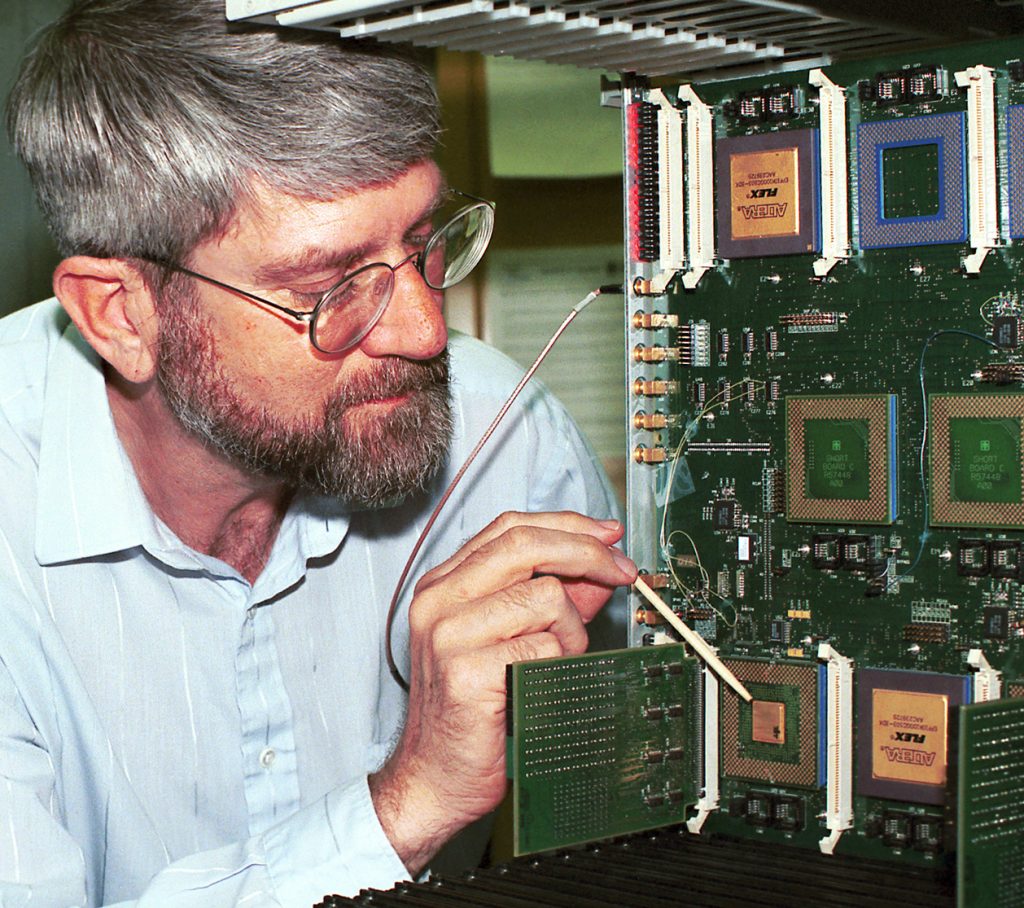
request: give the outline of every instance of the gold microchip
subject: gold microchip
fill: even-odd
[[[736,240],[766,237],[786,237],[798,235],[800,231],[799,190],[799,148],[794,146],[775,149],[733,153],[730,157],[731,223],[731,236]]]
[[[872,779],[940,786],[945,784],[947,764],[947,720],[949,705],[948,698],[945,694],[876,689],[872,693]]]
[[[751,703],[752,713],[752,728],[751,739],[756,742],[781,745],[785,743],[785,704],[780,702],[755,700]]]

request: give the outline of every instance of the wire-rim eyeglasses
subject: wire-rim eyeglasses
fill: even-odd
[[[452,189],[452,194],[471,200],[428,237],[422,248],[393,265],[383,262],[370,263],[344,275],[321,296],[311,311],[296,310],[170,261],[143,257],[145,261],[174,272],[186,275],[239,296],[251,302],[268,307],[309,325],[310,342],[319,351],[326,354],[342,353],[359,344],[378,322],[391,300],[397,270],[411,261],[428,287],[440,291],[459,283],[479,264],[490,241],[494,224],[494,203]]]

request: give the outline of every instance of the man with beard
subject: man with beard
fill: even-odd
[[[476,266],[491,231],[491,206],[450,192],[430,158],[439,130],[430,78],[406,59],[316,36],[225,27],[220,0],[84,0],[45,33],[25,63],[9,103],[8,125],[64,256],[54,275],[55,298],[0,321],[0,898],[4,904],[308,905],[327,892],[350,892],[420,874],[452,835],[493,809],[504,793],[504,666],[513,660],[582,652],[586,623],[636,568],[613,547],[623,531],[589,450],[558,404],[531,389],[461,485],[420,555],[396,622],[394,652],[408,695],[386,667],[386,603],[436,498],[519,376],[514,366],[474,340],[448,336],[441,315],[442,291]]]

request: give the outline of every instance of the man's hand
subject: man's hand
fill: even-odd
[[[461,828],[496,807],[505,793],[505,667],[510,662],[583,653],[588,642],[584,626],[605,603],[615,587],[632,582],[637,572],[633,563],[614,547],[624,529],[615,521],[599,522],[575,513],[508,514],[500,516],[452,557],[419,580],[410,609],[410,695],[406,724],[396,752],[369,782],[379,821],[411,873],[419,873],[444,842]]]

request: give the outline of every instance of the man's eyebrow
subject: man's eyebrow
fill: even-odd
[[[406,230],[407,235],[420,229],[431,222],[435,215],[446,206],[452,196],[446,186],[442,186],[431,200],[424,206],[420,212],[410,223]]]
[[[416,225],[422,224],[434,216],[438,211],[444,207],[452,195],[450,188],[446,182],[442,182],[439,186],[434,196],[424,208],[418,219],[413,223]]]
[[[365,247],[350,248],[342,250],[328,250],[314,246],[277,260],[265,263],[255,270],[255,280],[260,283],[269,283],[282,282],[319,273],[340,273],[348,268],[350,264],[365,256],[369,250]]]
[[[317,273],[343,273],[355,262],[367,256],[371,250],[366,245],[342,250],[327,250],[320,247],[310,247],[278,260],[265,263],[256,270],[254,279],[261,284],[266,283],[284,282]],[[442,183],[435,194],[412,223],[409,229],[415,229],[429,221],[445,205],[451,194],[446,183]]]

